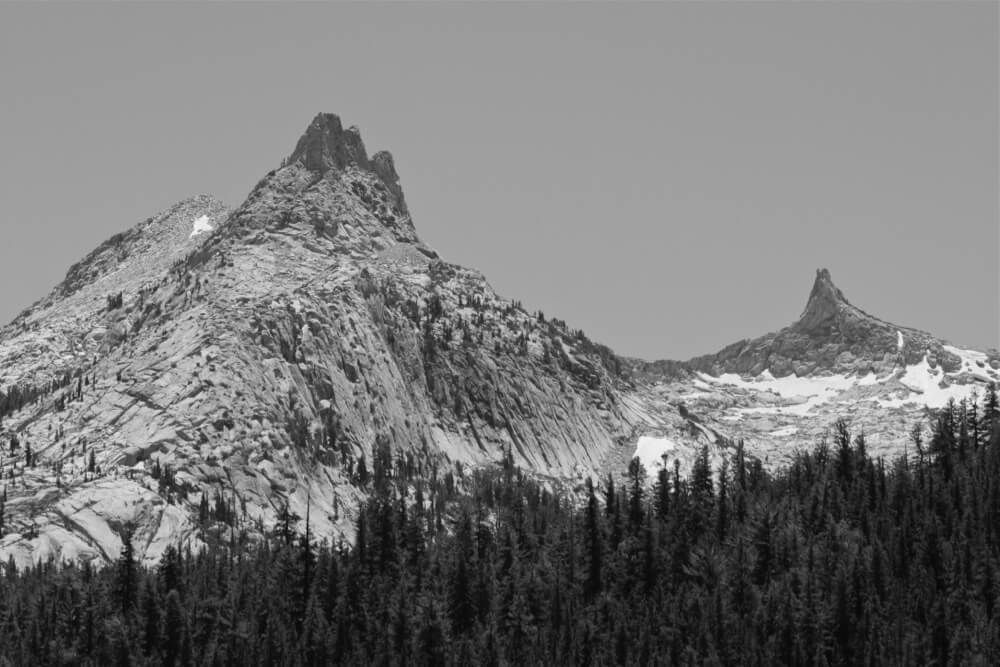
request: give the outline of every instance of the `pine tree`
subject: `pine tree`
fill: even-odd
[[[300,537],[297,553],[296,574],[297,578],[292,589],[293,599],[293,611],[296,622],[296,628],[301,634],[306,617],[307,610],[313,597],[312,592],[314,579],[315,557],[311,540],[310,512],[311,500],[307,500],[306,525],[304,534]]]
[[[324,665],[331,664],[328,642],[329,626],[319,606],[310,597],[310,603],[306,611],[303,625],[301,645],[302,663],[306,665]]]
[[[148,581],[142,588],[141,605],[142,615],[145,621],[143,641],[146,656],[154,656],[159,649],[161,612],[156,588],[152,581]]]
[[[693,463],[690,478],[690,495],[691,503],[688,524],[689,530],[692,535],[699,535],[705,530],[710,528],[710,520],[712,515],[713,493],[712,471],[707,444],[703,445]]]
[[[610,472],[608,475],[604,493],[605,499],[605,512],[608,517],[610,517],[616,512],[617,500],[614,479]]]
[[[716,535],[719,542],[723,541],[728,533],[729,529],[729,500],[728,496],[729,476],[728,458],[724,458],[718,474],[718,493],[716,523]]]
[[[449,614],[453,631],[458,635],[465,635],[471,631],[476,618],[476,614],[472,605],[472,594],[470,577],[465,557],[460,552],[455,568],[455,574],[450,581],[448,597],[449,607]]]
[[[852,463],[853,459],[851,449],[851,437],[847,422],[843,419],[839,419],[835,422],[834,429],[834,439],[837,449],[837,466],[839,477],[842,483],[849,484],[852,479],[852,475],[854,467]]]
[[[166,547],[157,568],[157,574],[159,582],[163,590],[168,592],[173,590],[182,591],[182,573],[181,557],[180,553],[175,546],[171,544]]]
[[[295,538],[296,532],[295,528],[298,523],[299,519],[298,515],[290,511],[287,502],[278,513],[276,530],[279,537],[285,546],[290,546]]]
[[[418,635],[419,655],[419,662],[424,665],[435,667],[446,665],[446,639],[443,626],[434,603],[428,603],[423,618],[423,623]]]
[[[138,575],[133,543],[134,527],[127,524],[120,534],[122,542],[122,548],[117,565],[117,590],[119,606],[122,614],[128,616],[135,606],[136,600]]]
[[[991,436],[995,435],[1000,427],[1000,401],[995,383],[991,382],[988,386],[983,398],[982,420],[984,429],[984,440],[988,441]]]
[[[588,476],[586,484],[588,497],[583,531],[586,557],[584,586],[583,586],[585,600],[593,600],[602,590],[602,541],[598,505],[592,481]]]
[[[171,665],[183,664],[181,660],[183,656],[184,646],[187,642],[187,624],[186,615],[179,594],[175,588],[167,594],[166,603],[164,650],[164,664]]]
[[[635,532],[642,523],[644,509],[644,489],[647,477],[645,468],[637,456],[629,462],[628,474],[629,482],[628,523],[630,532]]]
[[[653,495],[655,500],[655,504],[654,508],[657,516],[661,521],[665,521],[670,512],[670,496],[671,492],[670,488],[669,475],[666,464],[666,455],[664,455],[663,466],[657,471],[657,480],[654,486]]]

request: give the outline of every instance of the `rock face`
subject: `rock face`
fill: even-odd
[[[159,538],[165,521],[175,526],[176,539],[192,543],[213,526],[197,513],[205,502],[235,507],[242,528],[266,531],[285,507],[304,517],[308,503],[314,530],[331,538],[351,537],[354,512],[365,491],[362,469],[370,470],[377,451],[388,450],[398,465],[428,476],[510,457],[537,474],[570,481],[594,471],[632,427],[620,399],[615,356],[558,322],[546,322],[495,294],[481,274],[443,261],[417,237],[389,153],[368,157],[357,129],[343,129],[337,116],[322,114],[311,123],[282,168],[269,173],[234,212],[207,198],[191,199],[109,241],[78,264],[52,293],[0,332],[4,390],[32,398],[5,415],[2,470],[9,481],[6,534],[0,541],[0,558],[116,557],[116,533],[130,520],[138,524],[137,547],[147,560],[157,560],[167,542]],[[109,511],[107,494],[127,497],[128,510]],[[82,508],[90,508],[87,522],[76,519]]]
[[[854,307],[820,270],[802,318],[788,328],[685,363],[625,360],[557,320],[547,320],[496,294],[480,273],[445,261],[418,238],[390,154],[368,156],[359,132],[328,113],[315,117],[280,168],[268,173],[234,211],[206,195],[186,200],[114,237],[71,268],[62,284],[0,331],[0,469],[7,496],[0,555],[23,564],[47,558],[113,560],[121,549],[121,532],[134,526],[137,552],[153,563],[172,542],[194,546],[213,533],[239,529],[251,535],[271,529],[285,510],[310,518],[313,532],[329,540],[352,539],[354,520],[376,458],[413,477],[454,474],[507,457],[550,483],[574,487],[586,476],[621,470],[634,453],[654,468],[676,458],[685,467],[703,445],[717,462],[743,436],[761,458],[776,465],[795,446],[810,445],[827,423],[849,408],[862,423],[890,434],[922,406],[996,378],[997,358],[951,347],[924,333],[883,322]]]

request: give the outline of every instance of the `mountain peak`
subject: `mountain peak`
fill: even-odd
[[[290,164],[298,162],[308,169],[322,173],[332,169],[342,169],[352,164],[362,168],[369,168],[370,164],[359,130],[354,126],[344,129],[340,117],[331,113],[320,113],[312,121],[298,141],[293,152],[286,162]]]
[[[318,113],[298,141],[295,148],[284,164],[299,163],[309,170],[323,174],[331,170],[341,170],[352,165],[372,172],[383,182],[396,198],[397,206],[406,213],[405,202],[392,155],[387,151],[379,151],[369,158],[359,129],[355,126],[344,128],[338,115],[331,113]]]
[[[816,277],[811,290],[807,304],[797,324],[799,328],[808,331],[812,331],[826,327],[835,321],[839,312],[845,307],[852,307],[841,290],[834,283],[828,269],[822,268],[817,270]]]

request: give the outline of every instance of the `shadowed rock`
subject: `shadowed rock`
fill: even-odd
[[[290,164],[299,162],[308,169],[322,173],[332,169],[342,169],[351,164],[368,169],[369,161],[358,127],[351,127],[345,130],[338,116],[330,113],[320,113],[313,120],[298,142],[292,154],[286,161]]]
[[[795,326],[802,331],[808,332],[824,330],[835,324],[841,312],[852,307],[841,290],[834,285],[829,271],[824,268],[818,270],[806,307]]]

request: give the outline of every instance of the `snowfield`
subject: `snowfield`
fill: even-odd
[[[792,375],[775,379],[768,369],[754,378],[746,379],[737,374],[724,374],[716,378],[704,373],[697,374],[702,381],[737,387],[755,392],[772,393],[784,399],[800,399],[789,404],[742,408],[739,411],[748,414],[790,414],[804,416],[815,408],[831,401],[849,389],[875,385],[887,379],[879,379],[873,372],[861,377],[840,375],[800,377]]]
[[[762,392],[772,392],[784,398],[801,397],[805,398],[822,396],[843,391],[857,385],[870,385],[878,383],[878,379],[874,373],[861,377],[852,377],[840,375],[800,377],[793,375],[777,378],[772,375],[768,369],[759,375],[748,380],[737,374],[730,373],[721,375],[717,378],[703,373],[698,374],[703,381],[726,384]]]
[[[962,359],[962,368],[954,373],[945,373],[940,366],[932,367],[926,354],[920,363],[909,365],[890,376],[879,378],[873,373],[863,376],[830,375],[805,377],[790,376],[776,378],[767,370],[755,377],[745,378],[735,374],[723,374],[716,378],[704,373],[698,373],[700,383],[711,383],[736,387],[756,392],[771,393],[785,399],[796,399],[790,404],[740,408],[740,412],[746,414],[787,414],[805,416],[819,407],[832,402],[846,392],[853,389],[883,385],[890,391],[890,397],[866,395],[868,400],[874,400],[881,407],[895,408],[912,403],[935,409],[943,407],[951,400],[959,401],[969,398],[973,392],[981,393],[985,383],[1000,381],[1000,375],[988,363],[987,354],[946,345],[944,349]],[[971,376],[978,381],[958,383],[957,378],[963,375]]]

